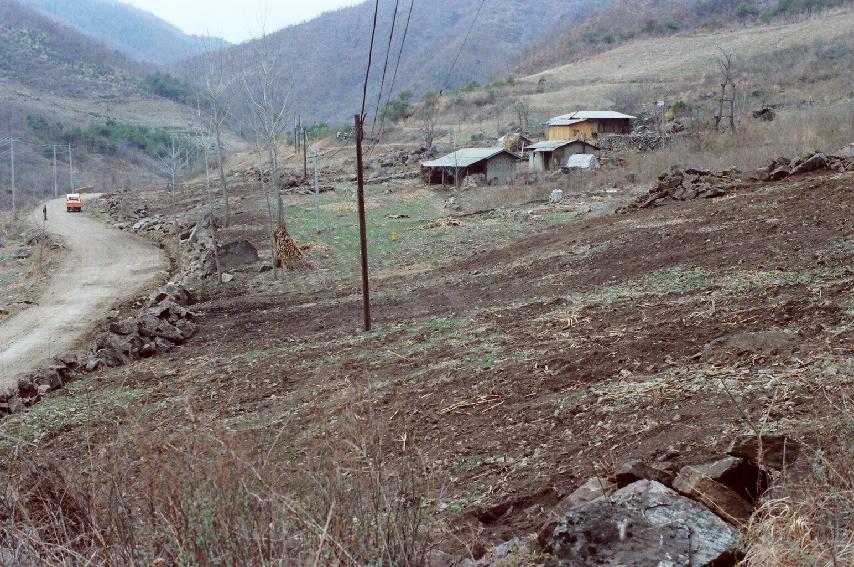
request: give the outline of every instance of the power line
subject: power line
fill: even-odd
[[[365,116],[365,109],[367,97],[367,92],[373,56],[373,51],[376,33],[377,23],[379,8],[379,0],[376,0],[373,20],[373,24],[366,71],[363,90],[363,94],[361,106],[360,120],[363,121]]]
[[[395,33],[397,16],[399,9],[399,0],[396,0],[395,3],[387,48],[381,81],[378,96],[376,109],[373,120],[371,131],[371,135],[373,138],[383,96],[383,92],[388,68],[388,64],[392,48],[394,35]],[[390,100],[391,93],[389,93],[389,98]]]
[[[412,15],[414,8],[415,0],[411,0],[410,5],[398,54],[392,79],[390,86],[387,100],[391,100],[398,74],[404,48],[408,34]],[[385,115],[383,115],[381,119],[379,132],[377,138],[381,139],[384,131]],[[374,148],[370,148],[369,153],[372,153]]]
[[[485,3],[485,0],[481,0],[472,22],[465,36],[458,52],[452,64],[449,69],[439,94],[440,98],[448,86],[451,75],[458,62],[464,48],[477,21]]]

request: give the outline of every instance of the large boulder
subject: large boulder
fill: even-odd
[[[801,445],[796,441],[784,435],[765,435],[760,438],[754,435],[745,435],[734,440],[727,452],[731,455],[743,458],[759,466],[766,467],[777,470],[782,470],[787,466],[796,462],[801,452]]]
[[[256,263],[259,259],[258,251],[252,243],[247,240],[241,240],[229,243],[221,246],[218,251],[219,261],[220,270],[231,270],[243,266]]]
[[[688,466],[681,470],[673,483],[673,488],[682,494],[705,505],[723,519],[737,525],[746,523],[753,512],[753,506],[740,495],[730,488],[704,474],[695,468]]]
[[[802,162],[792,169],[791,175],[795,175],[799,174],[808,173],[828,168],[828,158],[826,154],[819,152],[817,152]]]
[[[602,497],[569,511],[551,534],[544,534],[545,551],[555,557],[556,565],[563,567],[611,566],[658,567],[663,565],[700,567],[717,567],[735,565],[739,554],[739,531],[700,504],[683,496],[655,481],[641,480],[618,491],[610,497]]]

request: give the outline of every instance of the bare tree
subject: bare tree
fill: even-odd
[[[436,124],[439,112],[440,100],[438,93],[428,93],[423,97],[421,106],[416,114],[420,124],[420,128],[426,149],[432,147],[434,139]]]
[[[211,139],[210,132],[206,129],[205,122],[202,116],[200,103],[197,97],[197,110],[201,129],[197,142],[203,149],[203,157],[205,164],[205,170],[206,190],[209,208],[209,214],[211,222],[211,234],[213,241],[213,255],[215,268],[219,282],[222,283],[222,274],[220,266],[218,250],[218,243],[216,219],[214,211],[214,200],[211,183],[210,172],[210,162],[208,153],[211,143]],[[225,204],[226,212],[228,205],[227,196],[226,195]],[[220,152],[220,168],[221,166],[221,154]]]
[[[278,153],[281,138],[287,127],[287,112],[291,91],[290,87],[283,85],[280,52],[271,45],[262,27],[261,36],[246,44],[243,54],[244,58],[241,77],[249,108],[251,125],[267,152],[276,202],[276,216],[278,224],[284,224],[284,205],[279,187],[278,170]],[[289,86],[290,80],[283,83]]]
[[[211,129],[214,135],[216,157],[224,206],[224,226],[228,227],[230,223],[230,207],[227,181],[224,171],[224,150],[222,140],[222,132],[224,125],[230,114],[232,99],[233,75],[227,72],[223,51],[214,47],[211,38],[207,35],[204,45],[204,53],[199,59],[203,67],[200,72],[206,107],[209,117]]]
[[[524,99],[518,99],[513,105],[513,110],[517,117],[521,133],[526,133],[529,128],[529,123],[531,108],[530,103]]]
[[[179,269],[181,265],[180,234],[180,228],[177,213],[177,206],[176,187],[177,179],[180,175],[180,171],[182,158],[181,153],[181,148],[177,145],[174,137],[170,137],[171,142],[166,154],[160,158],[160,169],[170,180],[170,189],[175,235],[176,239],[175,258]]]
[[[733,75],[733,69],[734,57],[732,53],[728,53],[722,48],[718,47],[721,53],[717,60],[721,75],[721,94],[719,100],[719,111],[715,118],[715,130],[719,131],[721,122],[723,118],[728,117],[731,131],[735,131],[736,127],[734,118],[735,114],[735,103],[736,87]],[[727,102],[729,107],[729,114],[725,116],[724,111]]]

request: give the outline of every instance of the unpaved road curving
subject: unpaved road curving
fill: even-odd
[[[119,301],[132,297],[155,283],[167,266],[164,254],[155,246],[141,239],[103,224],[85,214],[66,213],[64,199],[49,201],[46,229],[66,246],[60,265],[53,273],[49,284],[36,305],[0,323],[0,387],[13,383],[17,376],[37,368],[55,357],[66,353]],[[34,222],[42,226],[42,212],[40,208],[33,216]],[[94,199],[90,195],[84,202],[84,207]]]

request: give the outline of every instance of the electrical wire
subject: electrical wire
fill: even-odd
[[[373,20],[373,24],[366,71],[363,89],[363,93],[360,116],[360,122],[364,122],[368,85],[373,57],[373,52],[376,34],[378,14],[379,10],[379,0],[376,0]]]
[[[448,87],[449,81],[452,73],[459,60],[463,50],[478,19],[486,0],[481,0],[472,22],[465,36],[458,52],[452,64],[449,68],[444,81],[442,88],[439,93],[440,98]]]
[[[383,92],[388,68],[388,64],[392,48],[396,27],[397,16],[399,9],[399,4],[400,0],[396,0],[394,9],[388,43],[382,75],[379,91],[376,109],[374,113],[373,121],[371,131],[371,137],[373,137],[378,117],[380,113],[380,108],[383,96]],[[389,93],[389,101],[390,99],[391,93]]]
[[[402,57],[414,8],[415,0],[411,0],[410,5],[396,62],[394,71],[391,82],[387,99],[390,101],[392,96],[397,78]],[[377,139],[381,140],[383,135],[386,116],[384,114],[381,118],[380,127]],[[373,151],[373,147],[369,150],[369,151]]]

